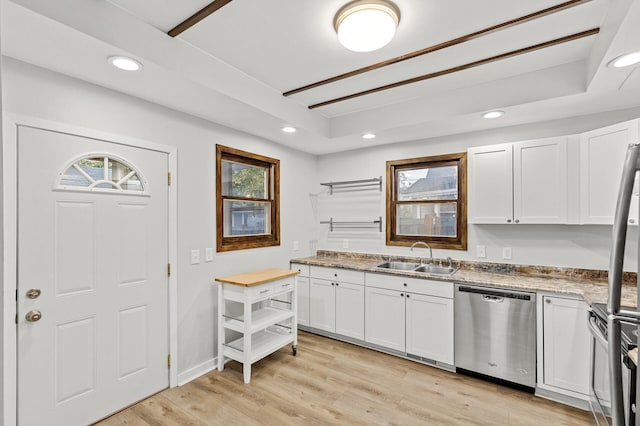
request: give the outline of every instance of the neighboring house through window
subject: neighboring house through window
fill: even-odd
[[[279,207],[279,160],[216,144],[216,178],[217,252],[269,246],[280,245]]]
[[[418,240],[426,242],[433,248],[440,248],[466,250],[467,246],[466,179],[466,153],[417,158],[387,162],[387,245],[409,246]]]

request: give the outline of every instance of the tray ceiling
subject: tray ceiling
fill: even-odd
[[[232,0],[174,38],[166,33],[212,1],[116,0],[86,2],[81,0],[3,0],[3,54],[143,98],[316,154],[441,135],[446,124],[452,123],[449,134],[599,112],[607,105],[608,110],[640,106],[636,78],[623,85],[634,69],[617,70],[608,69],[605,64],[618,54],[640,49],[640,4],[632,0],[551,1],[475,0],[395,0],[403,15],[393,42],[373,53],[354,53],[340,46],[332,25],[333,16],[346,0],[282,0],[276,3],[259,0]],[[284,92],[448,41],[565,3],[567,7],[430,53],[287,96]],[[145,79],[114,74],[100,59],[103,54],[128,54],[144,62]],[[53,41],[48,47],[64,57],[91,46],[96,57],[77,59],[75,70],[55,61],[55,56],[38,51],[38,39]],[[310,109],[312,105],[431,74],[435,77]],[[484,60],[591,30],[589,34],[502,59]],[[489,108],[506,110],[506,116],[490,123],[477,117]],[[213,113],[202,107],[208,97],[211,102],[222,103],[237,114]],[[301,130],[293,135],[280,135],[279,128],[287,123]],[[370,130],[379,135],[374,141],[364,141],[359,137]],[[42,31],[26,36],[25,24],[36,25]],[[179,89],[184,94],[179,101],[174,98]],[[568,97],[574,101],[553,102]],[[558,105],[580,105],[577,109]],[[467,69],[461,66],[480,63]]]

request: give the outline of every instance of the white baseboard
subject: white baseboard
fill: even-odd
[[[181,386],[213,370],[217,369],[217,357],[210,360],[208,360],[184,372],[178,374],[178,386]]]

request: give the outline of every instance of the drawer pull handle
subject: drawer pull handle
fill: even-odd
[[[270,292],[270,289],[266,289],[264,290],[263,290],[258,293],[263,294]]]
[[[286,287],[291,286],[291,283],[285,283],[287,284],[283,284],[282,287]]]

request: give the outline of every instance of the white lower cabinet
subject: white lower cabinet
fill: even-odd
[[[403,352],[405,351],[405,299],[404,294],[399,291],[372,287],[366,287],[365,294],[365,341],[377,345],[387,348]]]
[[[310,278],[310,291],[309,326],[315,328],[326,331],[335,332],[335,283],[330,281]]]
[[[407,293],[406,298],[406,353],[454,365],[454,328],[453,319],[454,315],[452,299]]]
[[[362,285],[311,278],[309,289],[309,327],[339,334],[356,339],[364,340],[364,289]]]
[[[588,328],[588,305],[582,300],[546,295],[538,295],[539,314],[542,313],[538,326],[538,387],[580,399],[586,399],[590,392],[590,373],[591,337]]]
[[[360,285],[341,282],[337,282],[335,288],[335,333],[356,339],[364,340],[364,332],[365,294],[364,287]]]
[[[379,346],[450,365],[454,365],[454,336],[453,283],[376,274],[366,274],[365,307],[365,341]]]
[[[297,302],[298,310],[298,324],[306,326],[310,325],[309,324],[309,291],[310,281],[308,277],[298,277],[297,281],[298,289],[298,304]]]

